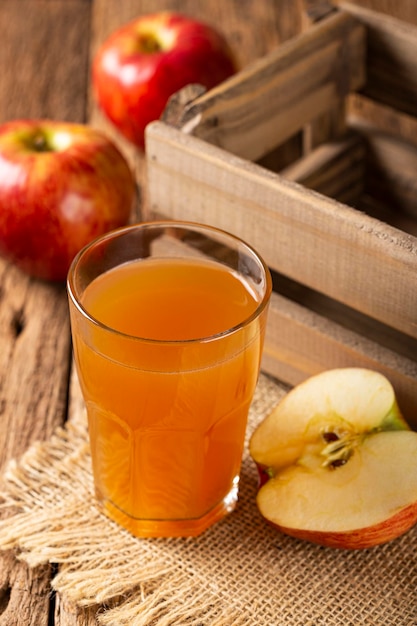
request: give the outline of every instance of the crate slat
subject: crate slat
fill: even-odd
[[[163,214],[175,219],[186,219],[208,223],[232,232],[247,240],[261,252],[270,267],[291,278],[417,339],[417,242],[414,237],[338,202],[307,189],[276,174],[160,122],[156,122],[148,126],[147,142],[149,199],[148,207],[149,215]]]
[[[365,82],[365,42],[364,29],[359,22],[347,14],[337,13],[310,30],[290,40],[265,57],[252,64],[216,88],[197,98],[184,109],[183,116],[177,123],[184,131],[249,160],[257,160],[299,131],[310,121],[329,111],[342,101],[348,93],[356,90]]]
[[[350,205],[354,204],[363,191],[365,175],[365,154],[366,150],[364,142],[358,133],[352,133],[339,140],[326,142],[279,172],[283,177],[301,184],[320,193]]]
[[[364,367],[377,370],[384,374],[394,386],[400,406],[410,425],[417,429],[417,397],[415,392],[417,380],[417,362],[404,356],[399,356],[397,352],[386,347],[317,313],[274,292],[271,299],[262,365],[264,371],[289,384],[296,385],[308,377],[326,369],[341,367]]]
[[[404,21],[345,2],[340,2],[341,9],[356,18],[366,28],[367,38],[367,79],[363,89],[364,94],[373,99],[410,115],[417,116],[417,27]]]

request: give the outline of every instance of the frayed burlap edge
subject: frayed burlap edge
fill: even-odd
[[[167,557],[170,541],[174,546],[180,539],[142,540],[134,537],[103,515],[95,503],[86,418],[83,411],[63,428],[59,428],[49,441],[33,444],[21,458],[10,462],[3,475],[3,488],[0,494],[0,510],[7,515],[0,522],[0,550],[15,550],[17,557],[32,567],[49,562],[59,565],[59,572],[52,580],[53,588],[79,607],[98,605],[97,621],[105,626],[135,626],[187,624],[220,626],[236,626],[249,623],[240,609],[235,609],[208,584],[206,577],[195,569]]]

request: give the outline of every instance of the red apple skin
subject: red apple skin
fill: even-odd
[[[64,281],[72,259],[81,248],[97,236],[127,223],[131,214],[136,193],[135,180],[126,160],[116,147],[104,134],[85,125],[47,120],[16,120],[0,125],[0,254],[25,272],[37,278],[53,281]]]
[[[188,84],[197,83],[211,89],[237,71],[235,58],[226,40],[211,26],[181,14],[165,12],[142,16],[115,31],[102,45],[95,56],[92,69],[92,79],[97,101],[108,118],[128,140],[140,148],[144,148],[144,131],[147,124],[160,118],[170,96]]]
[[[391,517],[379,523],[372,526],[343,532],[319,531],[291,528],[279,525],[266,518],[266,522],[275,529],[285,534],[298,539],[326,547],[333,548],[350,550],[365,549],[371,548],[381,544],[389,542],[404,534],[414,526],[417,522],[417,501],[399,511]],[[265,468],[257,464],[259,479],[259,489],[270,479]]]
[[[258,491],[270,478],[270,477],[268,473],[268,469],[264,467],[259,464],[255,464],[258,472]]]

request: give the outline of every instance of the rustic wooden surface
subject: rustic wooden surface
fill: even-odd
[[[90,82],[90,62],[98,46],[110,32],[136,15],[166,9],[176,9],[211,21],[223,31],[236,51],[241,67],[259,58],[306,27],[305,4],[320,9],[321,0],[245,0],[117,0],[0,0],[0,30],[3,36],[0,51],[0,122],[18,117],[49,118],[89,123],[104,130],[117,141],[134,168],[140,189],[144,191],[144,157],[121,139],[105,120],[95,105]],[[48,438],[56,426],[63,423],[74,408],[77,398],[71,391],[71,349],[65,288],[30,279],[8,264],[0,260],[0,469],[13,457],[17,457],[35,440]],[[0,554],[0,626],[90,626],[96,623],[94,610],[79,610],[52,594],[49,585],[53,567],[46,566],[30,570],[11,554]],[[417,23],[415,0],[367,0],[359,3]],[[139,200],[138,218],[142,207]]]

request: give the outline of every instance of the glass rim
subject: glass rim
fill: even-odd
[[[100,235],[87,244],[76,254],[71,263],[68,271],[66,285],[68,294],[75,307],[84,319],[105,332],[132,341],[157,345],[190,345],[196,343],[206,343],[215,341],[231,335],[250,325],[252,321],[259,317],[268,304],[272,290],[272,280],[269,268],[260,254],[248,243],[239,237],[223,229],[202,223],[184,220],[156,220],[154,221],[146,221],[117,228]],[[157,339],[129,334],[113,328],[102,322],[89,313],[87,309],[82,305],[76,293],[74,278],[79,264],[83,257],[88,251],[106,241],[121,237],[126,233],[136,230],[143,230],[151,228],[170,228],[187,229],[195,232],[199,230],[217,233],[242,245],[256,258],[263,270],[265,281],[265,293],[252,314],[234,326],[214,334],[186,339]]]

